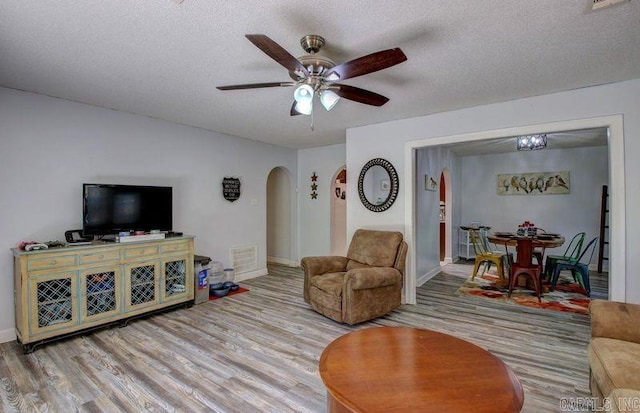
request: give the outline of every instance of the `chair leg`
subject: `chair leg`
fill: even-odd
[[[481,263],[480,261],[475,261],[474,267],[471,279],[472,280],[474,279],[476,275],[478,270]]]
[[[580,276],[581,280],[581,283],[586,292],[587,296],[590,297],[590,283],[589,279],[588,268],[586,268],[586,271],[581,268],[579,271]]]

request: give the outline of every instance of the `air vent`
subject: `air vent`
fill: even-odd
[[[628,2],[631,0],[591,0],[592,2],[591,9],[594,11],[611,6],[616,4]]]
[[[230,256],[234,271],[235,274],[241,274],[257,270],[257,252],[258,248],[256,244],[242,246],[232,247],[230,251]]]

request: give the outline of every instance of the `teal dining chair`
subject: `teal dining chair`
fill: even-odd
[[[550,289],[552,292],[555,288],[561,271],[566,270],[571,271],[573,277],[585,290],[588,296],[590,296],[589,266],[596,248],[598,237],[596,237],[589,242],[580,255],[576,262],[573,262],[561,260],[557,260],[553,268]]]
[[[567,261],[571,263],[576,263],[581,253],[585,236],[585,232],[579,232],[572,238],[563,255],[547,255],[544,268],[544,278],[550,281],[555,263],[560,260]]]

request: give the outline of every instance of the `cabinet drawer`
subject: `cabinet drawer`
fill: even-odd
[[[188,243],[182,242],[178,243],[175,243],[166,245],[162,245],[160,248],[162,253],[178,252],[187,251],[189,247]]]
[[[159,248],[156,244],[155,246],[151,246],[132,248],[124,250],[124,257],[127,258],[145,257],[159,254]]]
[[[105,251],[93,253],[82,254],[79,259],[81,264],[88,264],[108,262],[114,261],[118,261],[120,258],[120,252],[116,250],[117,251]]]
[[[28,262],[28,270],[31,271],[42,269],[47,269],[62,268],[71,266],[76,265],[77,255],[54,255],[56,256],[29,257]]]

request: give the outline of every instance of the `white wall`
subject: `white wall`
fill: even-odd
[[[439,184],[442,171],[446,168],[450,171],[451,177],[450,193],[452,215],[451,219],[452,225],[446,238],[450,244],[457,246],[457,228],[460,222],[461,206],[460,164],[460,158],[451,151],[441,147],[433,147],[416,150],[416,172],[417,176],[415,192],[416,196],[416,270],[421,278],[417,281],[418,285],[422,284],[425,275],[433,276],[433,272],[440,270],[440,247],[439,243],[440,223],[439,211],[440,193],[440,188],[436,191],[425,191],[425,175],[431,175]],[[451,257],[457,255],[457,249],[453,249]]]
[[[604,146],[556,150],[543,150],[528,152],[516,152],[507,154],[461,157],[462,194],[461,198],[463,226],[475,220],[497,231],[515,231],[518,225],[527,219],[548,232],[560,233],[569,238],[578,232],[586,232],[585,243],[599,235],[601,190],[603,185],[608,185],[608,148]],[[497,195],[497,174],[540,172],[547,171],[570,171],[570,193],[562,195],[523,195],[505,196]],[[592,263],[596,264],[597,252]],[[554,254],[563,252],[557,249]]]
[[[12,255],[9,250],[23,240],[48,240],[63,239],[65,230],[81,228],[82,182],[103,182],[169,185],[174,187],[174,229],[196,236],[195,245],[196,253],[209,256],[229,266],[229,250],[232,246],[258,244],[258,274],[266,272],[266,181],[269,173],[275,166],[284,166],[290,171],[297,171],[297,151],[153,119],[24,92],[0,88],[0,212],[0,245],[3,249],[0,261],[0,342],[14,339]],[[222,197],[221,183],[224,176],[238,177],[241,181],[241,198],[231,204]],[[298,240],[292,240],[295,255]]]
[[[359,227],[386,227],[404,232],[406,183],[412,180],[405,176],[405,144],[412,141],[528,125],[621,114],[624,118],[624,146],[625,166],[624,177],[625,209],[629,212],[626,217],[625,247],[626,253],[626,301],[640,303],[640,278],[634,276],[636,268],[640,268],[640,255],[636,253],[640,246],[640,215],[632,213],[640,203],[640,162],[635,161],[640,155],[640,79],[628,81],[470,108],[408,119],[360,127],[347,130],[347,169],[356,174],[368,160],[377,157],[384,157],[394,165],[400,176],[400,191],[396,203],[384,213],[373,213],[365,209],[353,195],[357,183],[351,179],[348,185],[349,207],[347,213],[348,230],[351,235]],[[416,252],[409,250],[410,258]]]
[[[303,150],[298,151],[298,190],[300,258],[307,256],[330,255],[331,251],[331,235],[330,231],[331,197],[336,197],[332,191],[332,180],[337,170],[345,166],[345,144],[334,145]],[[317,177],[317,199],[311,199],[311,177],[315,171]],[[352,181],[354,175],[347,169],[347,182]],[[349,190],[346,197],[350,197]]]

